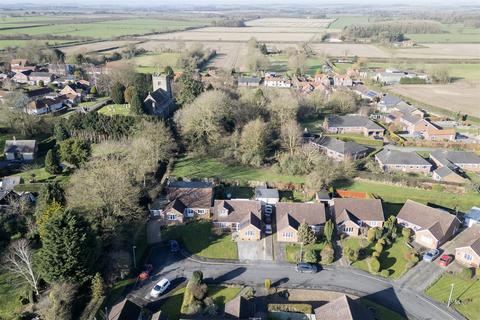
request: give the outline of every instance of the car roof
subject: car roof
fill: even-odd
[[[165,278],[164,278],[158,282],[157,285],[163,286],[164,285],[170,282],[169,281],[169,280]]]

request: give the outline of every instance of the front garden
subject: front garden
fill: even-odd
[[[162,230],[161,233],[162,240],[169,240],[174,239],[179,240],[182,245],[188,252],[205,258],[218,259],[225,259],[234,260],[238,259],[238,251],[236,243],[233,241],[230,233],[224,233],[213,228],[211,222],[207,221],[197,221],[181,225],[169,226]]]
[[[343,249],[343,255],[347,261],[354,267],[375,274],[394,279],[398,279],[419,261],[416,251],[409,245],[410,235],[410,229],[405,229],[399,230],[395,225],[395,218],[392,216],[385,224],[384,229],[376,228],[369,229],[366,238],[360,237],[349,237],[341,240],[341,245]]]
[[[469,319],[479,319],[480,303],[480,275],[477,270],[476,276],[474,270],[466,268],[457,273],[446,273],[428,288],[425,293],[434,299],[442,303],[447,304],[450,293],[453,285],[453,288],[451,302],[451,307]]]

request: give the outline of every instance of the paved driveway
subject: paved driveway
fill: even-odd
[[[245,241],[237,240],[237,243],[239,260],[243,261],[266,260],[270,261],[273,260],[273,257],[271,245],[271,236],[262,239],[259,241]]]

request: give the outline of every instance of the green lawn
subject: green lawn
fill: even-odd
[[[420,43],[476,43],[480,42],[480,28],[476,28],[464,27],[463,24],[443,24],[444,33],[428,34],[405,34],[406,37]]]
[[[301,245],[299,244],[287,244],[285,247],[285,253],[286,261],[290,263],[298,263],[299,261]],[[320,257],[320,253],[321,251],[324,247],[326,243],[321,241],[318,241],[317,243],[310,245],[305,245],[303,248],[303,254],[308,250],[312,249],[316,251],[318,256]]]
[[[24,292],[26,288],[21,284],[21,280],[17,278],[11,274],[7,273],[0,273],[0,319],[11,320],[16,319],[21,312],[22,306],[20,299],[23,296],[25,296]]]
[[[270,64],[268,71],[275,72],[289,72],[291,73],[295,71],[288,68],[288,57],[283,54],[278,54],[269,56]],[[319,57],[313,56],[308,58],[307,59],[306,64],[306,68],[305,72],[311,75],[315,75],[316,71],[322,67],[324,60]]]
[[[67,181],[69,176],[65,174],[56,175],[48,173],[43,166],[40,168],[36,168],[28,170],[26,170],[20,173],[15,175],[16,176],[20,176],[24,184],[30,184],[30,180],[32,179],[32,174],[34,174],[34,182],[31,183],[44,183],[52,181],[64,182]]]
[[[465,211],[476,205],[480,202],[480,194],[471,192],[460,194],[448,193],[440,191],[428,190],[397,186],[370,181],[355,181],[353,184],[345,186],[339,186],[340,188],[345,189],[370,193],[380,197],[386,202],[393,204],[403,204],[408,199],[410,199],[425,204],[429,203],[439,205],[451,209],[458,207],[459,210]]]
[[[451,284],[454,284],[454,287],[452,297],[452,307],[454,308],[468,319],[479,319],[480,301],[480,279],[465,280],[455,275],[448,274],[446,273],[429,288],[426,290],[426,294],[438,301],[446,304],[451,290]],[[454,302],[458,300],[458,304]]]
[[[105,106],[98,110],[98,112],[102,114],[111,116],[116,115],[120,115],[127,116],[131,115],[130,108],[131,107],[127,104],[111,104]]]
[[[179,239],[189,253],[198,255],[205,258],[222,259],[229,259],[234,260],[238,259],[238,252],[236,243],[232,239],[229,233],[218,235],[215,233],[210,222],[203,221],[199,221],[183,225],[170,226],[162,232],[162,240]]]
[[[329,25],[328,29],[343,29],[343,28],[353,24],[361,24],[368,23],[369,21],[369,17],[367,16],[357,15],[359,16],[339,16],[334,22]]]
[[[89,108],[93,106],[98,104],[99,103],[107,100],[111,98],[109,97],[100,97],[94,100],[95,101],[91,101],[83,102],[79,103],[79,107]]]
[[[180,312],[184,294],[185,292],[185,287],[183,287],[174,291],[161,307],[162,315],[165,314],[169,320],[178,320],[181,316],[181,312]],[[209,286],[208,290],[208,294],[215,302],[219,307],[221,313],[223,309],[225,304],[225,303],[233,299],[241,291],[241,287]]]
[[[393,244],[382,252],[379,258],[380,264],[380,271],[385,270],[389,270],[389,277],[393,279],[399,279],[408,269],[408,262],[405,257],[406,254],[412,250],[406,245],[404,238],[399,236]],[[373,244],[369,244],[367,240],[362,238],[349,237],[341,241],[343,246],[347,246],[355,250],[358,250],[362,248],[365,250],[365,257],[360,259],[351,265],[362,270],[369,271],[367,260],[373,251]]]
[[[363,305],[369,309],[374,315],[375,319],[384,320],[405,320],[406,318],[395,312],[385,307],[365,298],[360,298],[358,301]]]
[[[381,147],[383,146],[383,142],[382,140],[378,140],[371,138],[358,134],[329,134],[327,135],[344,141],[352,141],[357,143],[374,147]]]
[[[193,156],[187,156],[178,159],[175,164],[171,175],[175,177],[200,178],[217,178],[224,181],[237,181],[241,183],[245,183],[250,181],[271,182],[296,183],[304,183],[304,177],[300,176],[292,176],[279,174],[273,169],[269,167],[261,168],[255,168],[239,165],[230,165],[222,163],[221,160],[217,160],[212,158],[205,158]]]

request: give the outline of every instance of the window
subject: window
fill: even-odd
[[[471,261],[473,258],[470,254],[466,253],[464,255],[464,259],[467,261]]]
[[[353,227],[344,227],[344,232],[347,233],[352,233],[353,231]]]
[[[202,215],[204,215],[206,213],[206,209],[197,209],[197,214]]]
[[[168,214],[167,217],[167,219],[171,221],[176,220],[176,215],[174,214]]]
[[[252,230],[248,230],[245,232],[245,236],[249,237],[254,236],[254,232]]]
[[[185,215],[188,217],[192,217],[194,216],[194,212],[191,208],[187,208],[186,210],[185,208]]]
[[[293,238],[293,233],[291,232],[285,232],[284,234],[283,232],[283,237],[286,238]]]
[[[368,224],[372,227],[378,226],[377,225],[377,221],[370,221]]]

